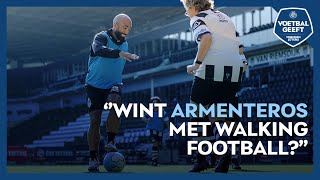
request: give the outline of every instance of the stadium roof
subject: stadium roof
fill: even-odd
[[[142,7],[46,7],[10,7],[7,11],[7,49],[8,63],[15,62],[19,64],[45,63],[69,59],[73,57],[76,58],[83,56],[87,57],[90,44],[95,33],[108,28],[112,27],[112,21],[115,15],[119,13],[126,13],[133,19],[133,28],[128,37],[130,45],[144,41],[160,38],[166,35],[178,32],[185,31],[189,28],[189,20],[184,14],[184,9],[181,7],[152,7],[148,8]],[[257,7],[249,7],[233,8],[230,7],[226,8],[218,8],[222,11],[231,16],[255,9]]]

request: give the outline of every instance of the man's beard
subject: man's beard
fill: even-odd
[[[119,32],[121,31],[115,30],[115,35],[118,40],[123,41],[125,40],[125,37],[121,36],[123,33]]]

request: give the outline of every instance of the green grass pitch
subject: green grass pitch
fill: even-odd
[[[87,165],[15,165],[7,166],[7,172],[10,173],[87,173]],[[234,170],[230,168],[230,173],[313,173],[313,165],[242,165],[242,170]],[[126,165],[124,169],[121,173],[187,173],[191,166],[192,165],[162,165],[158,167],[154,167],[149,165]],[[214,173],[213,169],[211,168],[207,170],[200,173]],[[100,173],[107,173],[103,166],[100,166]]]

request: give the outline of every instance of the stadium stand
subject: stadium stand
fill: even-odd
[[[80,115],[85,114],[86,110],[86,106],[80,105],[82,106],[76,106],[73,108],[69,108],[59,109],[41,112],[29,120],[23,122],[14,127],[9,129],[8,136],[8,145],[26,145],[32,143],[33,140],[39,139],[43,136],[47,134],[51,131],[57,129],[62,126],[64,126],[73,121]]]
[[[74,142],[76,137],[83,137],[89,128],[90,120],[89,114],[84,114],[86,115],[81,116],[74,121],[70,122],[65,126],[59,127],[59,129],[54,131],[51,131],[49,135],[42,136],[40,140],[34,140],[32,144],[27,145],[27,147],[31,148],[40,147],[64,147],[65,142]],[[102,127],[105,123],[107,119],[108,114],[107,110],[102,113],[101,124]]]
[[[8,78],[7,83],[8,81],[7,88],[11,91],[8,91],[8,98],[24,97],[28,97],[41,92],[43,91],[43,85],[41,82],[41,76],[38,75],[42,72],[40,68],[27,68],[29,69],[18,68],[18,69],[7,70],[8,76]],[[16,88],[17,85],[19,85],[19,88]]]
[[[186,42],[182,43],[183,45],[180,50],[175,50],[173,49],[169,51],[164,51],[160,53],[162,55],[157,55],[158,53],[153,54],[149,56],[141,57],[138,62],[133,63],[129,63],[125,66],[124,73],[125,74],[127,74],[137,72],[142,70],[151,69],[158,66],[176,63],[179,62],[193,58],[193,56],[196,52],[196,45],[193,41],[192,43],[186,41]],[[175,42],[175,46],[177,46],[177,42]]]
[[[272,22],[267,24],[256,26],[258,27],[254,27],[250,28],[249,32],[248,33],[244,33],[247,34],[254,33],[260,31],[261,31],[272,28],[274,27],[274,23]]]

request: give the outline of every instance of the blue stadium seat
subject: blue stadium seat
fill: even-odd
[[[85,115],[80,117],[74,122],[71,122],[66,125],[61,127],[57,130],[51,131],[49,135],[41,136],[43,137],[39,140],[34,140],[32,144],[31,144],[27,146],[38,147],[42,147],[43,145],[48,146],[52,143],[57,145],[57,147],[63,147],[66,142],[74,142],[76,137],[83,137],[86,133],[88,129],[90,123],[90,119],[88,114]],[[108,113],[107,111],[103,111],[102,116],[101,126],[103,126],[106,121]]]

